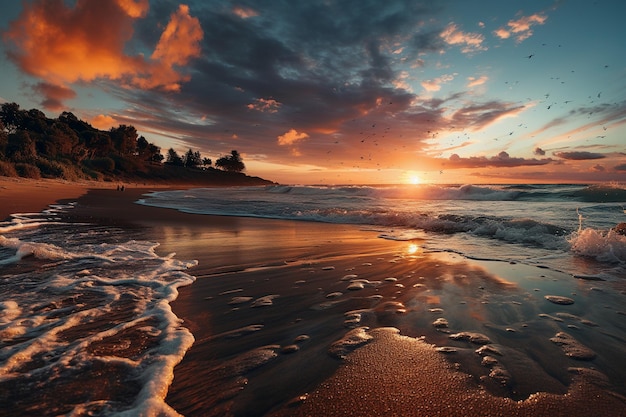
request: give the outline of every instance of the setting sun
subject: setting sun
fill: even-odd
[[[418,176],[413,174],[409,174],[407,178],[407,182],[410,184],[414,184],[415,185],[420,184],[422,183],[422,179]]]

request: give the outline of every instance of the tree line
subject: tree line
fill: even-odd
[[[39,109],[23,110],[17,103],[3,103],[0,107],[0,176],[18,176],[32,178],[63,178],[69,180],[83,179],[110,180],[125,178],[156,176],[165,179],[172,175],[181,175],[179,169],[241,173],[245,168],[240,153],[234,149],[229,155],[219,157],[216,161],[214,169],[211,158],[202,157],[199,151],[190,149],[181,156],[171,147],[167,152],[167,158],[161,152],[161,148],[139,135],[134,126],[122,124],[107,131],[97,129],[76,117],[73,113],[64,111],[56,118],[49,118]]]

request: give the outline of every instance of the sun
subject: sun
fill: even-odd
[[[418,176],[414,174],[410,173],[407,177],[407,183],[415,185],[421,184],[422,183],[422,179]]]

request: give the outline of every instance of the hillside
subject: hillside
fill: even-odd
[[[49,118],[39,109],[23,110],[17,103],[4,103],[0,108],[0,176],[32,178],[57,178],[72,181],[83,179],[112,182],[189,183],[211,185],[261,185],[273,182],[244,174],[245,166],[238,151],[234,150],[228,155],[218,157],[214,165],[212,160],[191,149],[181,156],[173,149],[169,149],[165,158],[160,148],[137,133],[135,126],[121,125],[106,131],[97,129],[69,112],[62,112],[58,118]]]

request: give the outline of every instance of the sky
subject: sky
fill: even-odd
[[[271,0],[185,0],[7,0],[0,2],[0,102],[16,102],[24,109],[38,108],[51,118],[67,110],[101,130],[127,123],[164,151],[172,147],[182,155],[189,147],[214,160],[236,149],[241,154],[248,174],[287,184],[464,183],[626,183],[626,3],[622,0],[443,0],[433,1],[397,0]]]

